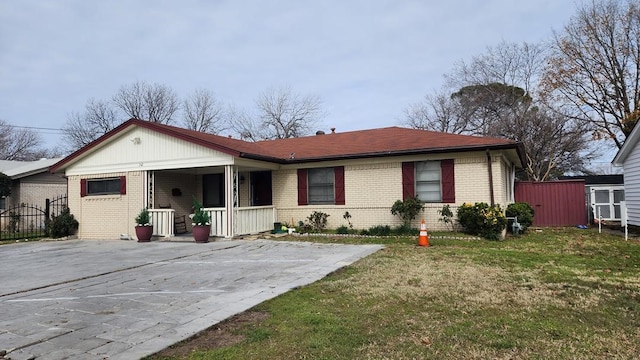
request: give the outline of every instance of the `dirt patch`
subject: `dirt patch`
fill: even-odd
[[[157,353],[148,358],[153,359],[166,357],[179,358],[186,358],[192,353],[196,351],[202,351],[215,349],[233,345],[238,343],[244,340],[245,336],[239,333],[239,329],[243,328],[248,324],[252,324],[256,325],[269,317],[269,313],[256,311],[247,311],[235,315],[187,339]]]

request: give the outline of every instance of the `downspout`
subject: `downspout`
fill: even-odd
[[[487,148],[486,153],[488,168],[489,187],[490,193],[490,198],[491,206],[495,206],[494,189],[493,179],[492,168],[492,161],[489,149],[488,150]]]

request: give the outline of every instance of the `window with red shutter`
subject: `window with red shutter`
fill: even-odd
[[[403,189],[403,200],[413,196],[417,196],[424,202],[428,202],[455,203],[455,190],[454,159],[446,159],[439,161],[429,161],[406,163],[402,163]]]

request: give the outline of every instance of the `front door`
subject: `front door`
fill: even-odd
[[[251,172],[250,174],[252,201],[252,206],[257,206],[272,205],[272,175],[271,171],[259,171],[257,172]]]
[[[224,174],[204,174],[203,177],[203,206],[208,208],[213,207],[225,207],[224,179]]]

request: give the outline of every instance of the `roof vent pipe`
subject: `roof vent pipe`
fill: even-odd
[[[334,127],[331,128],[331,133],[334,134],[335,134],[335,132],[336,128]]]

